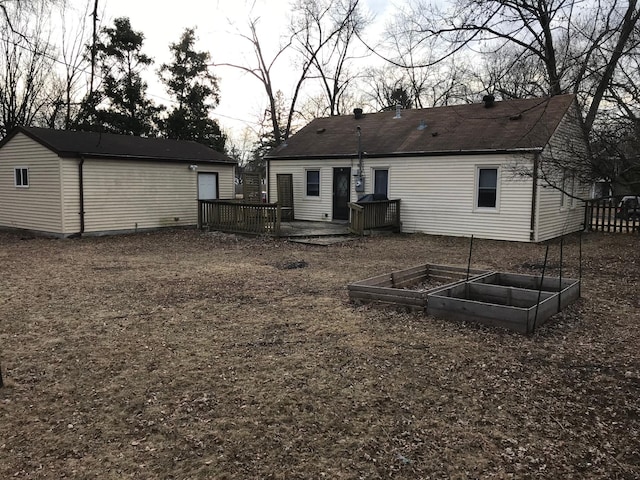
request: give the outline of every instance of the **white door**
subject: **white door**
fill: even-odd
[[[218,178],[217,173],[198,173],[198,200],[213,200],[218,198]]]

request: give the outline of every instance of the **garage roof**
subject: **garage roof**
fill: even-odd
[[[17,127],[8,134],[0,143],[0,148],[14,136],[18,133],[22,133],[63,157],[109,158],[147,160],[211,163],[229,163],[233,164],[237,162],[224,154],[199,143],[191,141],[150,138],[105,133],[61,130],[33,127]]]

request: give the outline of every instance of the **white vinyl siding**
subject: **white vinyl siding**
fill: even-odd
[[[87,159],[84,164],[84,188],[85,232],[108,232],[121,230],[130,231],[153,228],[197,225],[198,196],[197,191],[197,173],[184,163]],[[234,184],[233,173],[233,166],[213,167],[208,165],[197,168],[200,173],[215,172],[219,173],[220,198],[231,198]]]
[[[5,227],[45,232],[62,233],[62,214],[60,180],[60,159],[57,155],[22,133],[18,133],[4,145],[0,151],[0,226]],[[28,188],[16,186],[15,167],[28,168]]]
[[[531,179],[510,174],[507,167],[515,160],[507,156],[493,155],[453,155],[449,156],[415,157],[394,159],[396,164],[389,168],[389,199],[401,199],[401,219],[403,232],[419,232],[438,235],[467,236],[504,240],[529,241],[532,197]],[[478,167],[488,166],[501,166],[498,178],[498,209],[475,209]],[[377,160],[368,160],[369,165]]]
[[[534,240],[539,242],[577,231],[583,228],[584,218],[584,201],[570,198],[559,190],[548,185],[544,180],[539,180],[538,191],[536,222],[536,236]],[[553,155],[554,163],[561,163],[563,155],[573,155],[578,156],[578,160],[587,158],[587,150],[583,135],[578,122],[571,117],[578,115],[574,105],[557,128],[552,137],[549,144],[542,154],[542,163],[546,156]],[[580,183],[576,180],[573,185],[574,196],[584,199],[589,197],[590,185]],[[558,182],[562,183],[562,172],[558,172]],[[571,179],[568,177],[569,187],[571,188]]]
[[[80,232],[81,227],[80,222],[79,166],[80,159],[74,158],[71,159],[67,158],[61,160],[61,168],[62,174],[61,178],[62,194],[61,199],[63,207],[63,228],[62,232],[66,235]]]
[[[311,162],[303,160],[297,160],[269,161],[269,202],[277,202],[276,175],[281,174],[292,174],[293,196],[295,208],[295,220],[324,221],[331,221],[333,210],[333,168],[347,167],[351,169],[353,165],[349,159],[337,160],[324,160]],[[311,197],[306,195],[306,170],[318,170],[320,174],[320,195]],[[350,195],[351,201],[357,198],[354,189],[355,182],[352,181]]]
[[[448,156],[366,159],[364,172],[370,174],[365,178],[366,194],[373,191],[373,177],[375,168],[389,169],[388,199],[401,199],[401,213],[402,231],[408,233],[419,232],[438,235],[469,236],[507,240],[526,241],[530,239],[532,188],[530,179],[509,174],[507,166],[515,161],[513,157],[497,155],[460,155]],[[274,187],[277,173],[293,175],[294,200],[296,220],[331,220],[332,196],[332,167],[353,166],[349,160],[270,160],[269,167],[271,201],[277,201],[277,194]],[[499,213],[494,209],[474,209],[477,167],[487,165],[500,166],[499,185]],[[321,201],[307,199],[305,195],[305,170],[319,167],[321,171]],[[357,199],[352,182],[351,200]]]

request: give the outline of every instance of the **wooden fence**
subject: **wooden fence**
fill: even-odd
[[[586,231],[618,232],[631,233],[640,232],[640,209],[637,208],[629,210],[619,209],[618,206],[622,197],[609,197],[607,198],[589,200],[585,202],[585,216],[584,223]]]
[[[360,235],[364,235],[365,231],[373,229],[390,227],[397,231],[400,231],[400,199],[392,200],[375,201],[359,203],[349,203],[350,215],[351,220],[349,230],[353,233]]]
[[[199,200],[198,221],[199,228],[206,228],[219,231],[234,233],[241,233],[280,236],[281,210],[278,204],[256,203],[249,203],[231,200]]]

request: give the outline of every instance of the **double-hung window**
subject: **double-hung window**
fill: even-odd
[[[560,204],[561,208],[567,208],[575,206],[575,172],[567,169],[563,169],[562,176],[561,195]]]
[[[29,187],[29,172],[27,167],[14,167],[14,178],[15,186],[18,187],[25,188]]]
[[[497,167],[479,167],[477,171],[477,181],[476,204],[476,208],[483,209],[496,209],[498,204],[498,183],[499,173]]]
[[[306,196],[315,197],[320,197],[320,170],[306,170]]]

